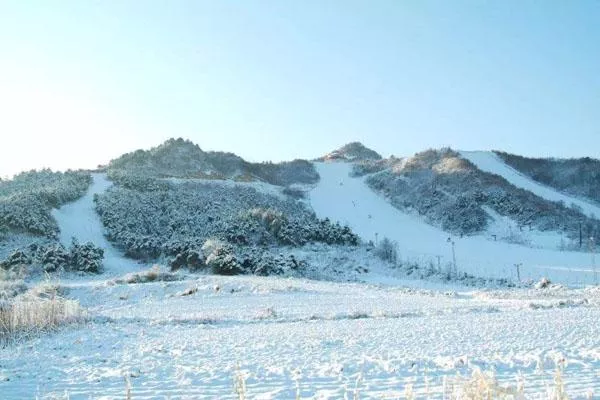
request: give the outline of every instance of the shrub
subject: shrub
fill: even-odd
[[[283,190],[282,193],[294,199],[305,199],[306,197],[306,192],[301,189],[290,186],[286,186]]]
[[[374,254],[383,260],[391,263],[396,264],[398,260],[398,246],[397,242],[393,241],[386,237],[384,237],[377,245],[374,250]]]
[[[210,268],[212,273],[220,275],[237,275],[243,273],[244,271],[241,265],[239,264],[231,246],[217,240],[208,240],[202,248],[203,253],[206,257],[206,265]]]
[[[56,271],[60,269],[67,269],[68,265],[69,265],[70,255],[65,247],[57,243],[53,245],[48,246],[40,250],[39,259],[40,264],[43,266],[44,271],[48,272],[52,272]]]
[[[31,264],[32,260],[30,256],[21,250],[17,249],[10,254],[6,260],[0,261],[0,267],[7,270],[22,265],[27,265]]]
[[[300,272],[306,270],[307,265],[305,261],[298,261],[293,255],[285,256],[281,254],[277,255],[259,248],[247,248],[242,251],[239,257],[243,269],[248,273],[261,276],[280,275],[290,272]]]
[[[39,245],[34,244],[22,249],[18,249],[11,253],[7,259],[0,262],[0,269],[7,271],[15,270],[24,266],[38,265],[46,272],[53,272],[58,270],[73,271],[92,273],[96,273],[100,272],[104,255],[104,250],[89,242],[88,243],[80,244],[74,239],[69,249],[58,243],[51,243]]]
[[[69,265],[70,269],[76,271],[92,273],[99,273],[102,266],[102,261],[104,257],[104,250],[96,246],[90,242],[84,244],[80,244],[74,239],[70,248]]]
[[[190,249],[185,249],[179,253],[168,263],[171,270],[177,270],[184,267],[194,271],[201,269],[205,266],[205,259],[204,255],[200,252],[196,250]]]

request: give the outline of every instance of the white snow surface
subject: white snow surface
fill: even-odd
[[[90,320],[0,350],[0,393],[3,400],[30,398],[57,399],[67,393],[70,399],[112,399],[125,397],[125,375],[131,380],[132,399],[234,399],[233,378],[239,375],[246,377],[247,399],[294,399],[298,386],[302,399],[333,399],[354,398],[357,389],[361,399],[401,398],[409,384],[419,398],[442,398],[445,377],[452,383],[457,375],[468,376],[476,369],[494,371],[501,384],[515,386],[519,375],[524,380],[527,399],[551,385],[557,361],[564,360],[564,379],[571,398],[583,398],[591,390],[600,393],[600,336],[600,292],[595,289],[566,289],[452,292],[352,283],[317,282],[299,279],[252,277],[189,276],[185,281],[122,285],[94,282],[73,282],[64,284],[70,295],[88,309]],[[197,291],[188,297],[179,295],[188,287]]]
[[[491,218],[485,231],[489,239],[494,240],[494,236],[499,240],[511,243],[521,244],[536,248],[541,248],[565,250],[569,239],[564,237],[562,233],[554,231],[540,231],[536,229],[532,229],[520,227],[518,223],[513,219],[499,214],[489,207],[483,206],[484,209]]]
[[[58,224],[60,230],[59,241],[68,248],[70,246],[72,238],[76,238],[80,243],[91,242],[104,250],[104,259],[103,264],[105,272],[112,275],[118,275],[123,273],[140,269],[140,265],[133,260],[123,257],[121,252],[108,242],[104,235],[104,229],[99,216],[94,209],[93,195],[102,193],[112,185],[104,173],[92,173],[93,182],[85,195],[76,201],[67,204],[57,209],[52,210],[52,214]]]
[[[466,272],[481,277],[517,279],[516,264],[521,264],[519,269],[521,280],[539,280],[543,275],[554,281],[575,285],[596,282],[594,254],[535,248],[493,240],[489,237],[479,236],[452,237],[448,233],[426,223],[419,217],[402,211],[392,206],[387,200],[370,189],[362,178],[353,178],[349,176],[351,164],[340,162],[314,163],[322,180],[310,193],[310,203],[320,218],[327,218],[348,225],[366,241],[376,241],[387,237],[397,242],[402,260],[427,265],[440,265],[443,270],[453,266],[452,246],[451,241],[455,243],[455,254],[458,272]]]
[[[596,288],[568,289],[557,285],[546,289],[478,290],[386,277],[383,265],[366,265],[375,271],[364,274],[365,283],[327,282],[293,278],[241,276],[235,277],[180,275],[181,281],[120,285],[104,276],[59,282],[69,297],[78,300],[90,316],[85,322],[0,348],[0,399],[112,399],[125,397],[125,376],[130,380],[132,399],[237,399],[233,384],[236,375],[245,379],[248,399],[295,399],[298,390],[301,399],[402,398],[409,386],[418,398],[444,399],[444,382],[451,384],[478,369],[494,372],[501,384],[515,386],[518,378],[524,381],[526,398],[534,399],[551,384],[557,363],[564,365],[563,378],[570,398],[579,399],[600,391],[600,291]],[[366,239],[386,235],[399,241],[404,257],[426,260],[439,253],[446,263],[450,257],[446,234],[398,210],[370,190],[361,179],[349,178],[347,163],[316,164],[323,180],[311,193],[311,203],[319,215],[347,222]],[[555,267],[584,263],[585,255],[542,251],[475,238],[455,239],[458,265],[466,270],[467,261],[488,262],[479,272],[504,274],[503,264],[527,256],[539,263],[552,262]],[[99,173],[86,197],[55,212],[66,245],[73,235],[81,241],[89,240],[105,248],[109,256],[107,275],[141,267],[127,260],[103,238],[100,222],[93,210],[92,194],[101,192],[111,184]],[[340,269],[367,261],[364,248],[346,255],[331,253]],[[318,264],[326,256],[317,247],[295,250]],[[567,268],[568,276],[579,276]]]
[[[481,170],[487,172],[498,175],[502,177],[515,186],[530,191],[538,196],[548,200],[557,202],[562,201],[568,207],[574,204],[581,208],[586,215],[600,217],[600,207],[599,207],[579,198],[565,194],[535,181],[506,164],[501,158],[494,153],[489,151],[460,151],[461,156],[468,160]]]

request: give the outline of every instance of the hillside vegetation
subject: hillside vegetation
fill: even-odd
[[[530,158],[499,151],[494,151],[504,162],[525,175],[536,181],[564,192],[575,196],[584,197],[597,203],[600,203],[600,160],[594,159],[588,157],[569,159],[543,158]]]
[[[300,246],[313,242],[341,245],[358,245],[358,238],[349,228],[334,224],[327,220],[319,220],[311,210],[302,202],[259,192],[253,188],[239,185],[229,186],[218,182],[210,183],[191,182],[175,183],[146,177],[135,184],[135,179],[130,179],[127,185],[117,185],[95,199],[97,210],[107,231],[108,238],[125,252],[127,256],[138,259],[151,260],[166,256],[173,268],[186,267],[195,269],[209,266],[211,256],[222,256],[220,261],[230,263],[230,272],[256,272],[258,260],[264,258],[263,253],[270,248],[281,246]],[[242,259],[249,255],[245,267]]]
[[[310,184],[318,181],[319,177],[312,163],[302,160],[278,163],[251,163],[232,153],[218,152],[205,152],[198,145],[180,138],[168,140],[162,144],[149,150],[139,150],[125,154],[109,163],[108,168],[109,177],[114,180],[124,179],[123,176],[129,176],[159,178],[197,178],[223,180],[230,179],[241,181],[261,181],[280,186],[285,186],[293,184]]]
[[[454,151],[450,149],[424,151],[408,159],[390,159],[384,162],[361,163],[354,167],[354,174],[360,175],[371,170],[378,171],[368,176],[366,181],[369,186],[389,198],[393,205],[401,209],[414,210],[425,217],[428,222],[452,233],[464,235],[473,234],[484,231],[490,218],[486,211],[486,207],[503,216],[510,217],[522,227],[533,228],[543,231],[564,231],[568,237],[575,239],[579,236],[579,225],[581,221],[585,235],[596,236],[600,231],[600,221],[588,217],[578,210],[558,202],[552,202],[541,198],[528,191],[517,188],[500,176],[481,171]]]
[[[51,213],[51,208],[57,208],[66,203],[76,200],[85,194],[91,182],[91,175],[86,172],[54,172],[46,170],[23,172],[10,180],[0,181],[0,231],[16,233],[27,233],[51,238],[55,238],[58,233],[58,227]]]
[[[373,150],[368,148],[359,142],[351,142],[317,159],[317,161],[328,161],[337,160],[357,162],[362,161],[375,161],[383,159],[381,155]]]

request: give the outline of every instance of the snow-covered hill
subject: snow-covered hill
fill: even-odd
[[[147,262],[161,261],[175,255],[163,253],[163,245],[173,239],[175,244],[201,231],[206,232],[201,241],[216,235],[223,241],[231,237],[239,239],[242,227],[257,229],[256,222],[246,215],[264,197],[263,208],[280,208],[271,214],[281,212],[303,232],[307,230],[308,213],[300,189],[310,192],[310,205],[320,217],[347,224],[367,242],[377,243],[387,237],[398,243],[402,264],[448,272],[464,272],[481,277],[538,280],[542,275],[567,283],[594,282],[595,261],[593,252],[569,252],[578,241],[578,217],[587,218],[582,225],[584,234],[598,230],[599,222],[567,206],[574,204],[587,215],[600,215],[600,207],[541,185],[508,166],[492,152],[455,152],[450,149],[428,150],[406,159],[392,158],[382,159],[380,155],[359,143],[351,143],[332,153],[338,162],[300,162],[301,169],[273,180],[293,182],[298,171],[309,171],[320,182],[284,188],[265,179],[253,183],[237,182],[236,165],[252,166],[231,154],[205,152],[189,141],[172,139],[151,150],[133,152],[113,161],[108,169],[119,176],[114,182],[109,181],[106,174],[94,173],[92,186],[83,197],[51,213],[60,230],[60,241],[67,246],[73,237],[82,242],[89,241],[105,249],[105,268],[113,274],[138,269],[138,265],[113,247],[115,243],[122,249],[151,245],[152,255],[143,254]],[[233,200],[225,211],[222,204],[215,207],[226,214],[208,217],[205,211],[199,213],[207,220],[188,218],[198,203],[196,193],[212,191],[228,200],[254,191],[229,189],[253,186],[259,195],[247,195],[243,207]],[[215,167],[222,175],[218,185],[201,185],[195,173]],[[104,236],[109,224],[126,226],[132,234],[110,243]],[[103,202],[107,226],[103,226],[93,202],[96,193],[102,199],[111,198],[112,203]],[[104,196],[104,192],[115,182],[121,192],[128,192],[131,196]],[[260,163],[260,170],[281,173],[282,168]],[[154,193],[143,186],[149,182],[159,183],[161,189]],[[279,248],[290,241],[266,241]],[[229,219],[235,224],[215,229]],[[299,191],[299,197],[294,197],[285,190]],[[184,188],[190,204],[182,202]],[[219,201],[205,199],[211,207]],[[588,250],[586,237],[581,250]],[[128,218],[134,214],[138,215],[138,221]]]
[[[467,288],[454,281],[405,280],[406,267],[413,263],[446,271],[453,269],[478,276],[516,279],[518,264],[521,280],[549,277],[552,281],[577,286],[595,282],[594,254],[549,250],[495,241],[489,233],[514,223],[486,209],[495,221],[482,233],[465,237],[453,236],[427,222],[423,216],[399,209],[365,182],[368,177],[351,177],[352,162],[318,162],[313,165],[321,177],[305,201],[289,197],[281,186],[224,181],[210,185],[186,179],[158,179],[161,193],[142,193],[150,188],[107,190],[112,184],[104,174],[95,174],[86,195],[51,212],[65,246],[75,237],[81,242],[90,241],[105,249],[105,274],[41,283],[82,304],[88,319],[0,348],[0,399],[5,400],[28,398],[111,399],[130,396],[134,399],[178,398],[209,399],[278,399],[297,398],[330,399],[353,398],[370,399],[410,397],[439,399],[457,398],[460,385],[478,371],[491,372],[503,387],[523,386],[523,398],[536,398],[555,385],[555,371],[560,368],[567,393],[573,398],[591,398],[600,391],[599,368],[600,293],[597,287],[570,288],[555,284],[545,288]],[[288,255],[311,266],[302,277],[278,276],[218,276],[181,270],[174,272],[151,270],[139,272],[147,281],[114,276],[148,267],[126,259],[104,236],[105,229],[94,208],[94,197],[129,189],[140,203],[127,203],[120,197],[113,198],[122,209],[116,220],[143,230],[145,224],[126,223],[134,204],[145,206],[136,211],[159,225],[178,221],[165,212],[153,213],[145,210],[167,210],[165,198],[181,218],[191,217],[190,209],[207,190],[219,195],[207,202],[226,215],[188,224],[193,233],[228,215],[235,219],[242,201],[221,201],[246,193],[245,203],[269,197],[268,207],[281,207],[281,202],[290,202],[289,213],[294,214],[305,228],[316,217],[304,206],[311,205],[318,217],[347,224],[366,241],[380,242],[386,237],[398,242],[402,268],[381,261],[370,246],[333,246],[312,243],[301,247],[285,247],[270,241],[268,250],[284,254],[272,260],[282,261]],[[387,159],[370,171],[380,172],[402,161]],[[42,293],[35,277],[18,285]],[[170,202],[169,196],[176,198],[189,189],[190,203]],[[443,165],[445,172],[461,165],[454,160]],[[176,233],[186,232],[176,223],[170,228]],[[242,385],[244,394],[235,393],[236,385]],[[293,211],[300,206],[305,214]]]
[[[511,167],[535,181],[564,193],[592,202],[593,204],[600,205],[600,160],[589,157],[573,158],[543,158],[527,157],[496,150],[493,152],[504,162]]]
[[[308,184],[316,182],[318,177],[310,162],[303,160],[296,160],[278,163],[251,163],[232,153],[224,152],[203,151],[198,145],[186,140],[180,139],[170,139],[159,145],[148,150],[140,150],[122,155],[108,164],[107,169],[110,178],[114,180],[122,180],[131,175],[135,176],[163,178],[206,178],[214,180],[220,180],[233,179],[239,181],[259,181],[268,182],[275,185],[284,186],[297,183]]]
[[[387,237],[397,242],[403,261],[434,265],[446,269],[453,265],[452,244],[453,241],[457,268],[459,272],[467,272],[477,276],[517,279],[516,264],[520,264],[519,271],[521,279],[539,279],[542,275],[566,283],[592,283],[594,279],[594,254],[530,248],[526,246],[496,241],[486,236],[466,236],[462,238],[451,235],[426,223],[420,218],[401,211],[370,189],[365,183],[363,178],[353,178],[349,176],[351,164],[340,162],[315,163],[321,179],[319,183],[310,194],[310,201],[318,216],[347,224],[366,241],[376,241]]]
[[[541,197],[551,201],[563,202],[567,206],[575,205],[585,212],[589,216],[593,216],[600,217],[600,207],[579,198],[561,193],[554,189],[543,185],[535,181],[506,164],[494,152],[480,151],[461,151],[460,154],[474,164],[481,170],[501,176],[514,185],[518,187],[529,191]]]

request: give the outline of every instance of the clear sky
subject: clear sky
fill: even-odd
[[[358,140],[385,155],[407,155],[431,147],[450,146],[459,149],[501,149],[529,156],[600,156],[600,1],[518,0],[476,1],[328,0],[184,1],[0,0],[0,176],[31,168],[92,167],[133,149],[151,147],[170,137],[186,137],[206,150],[232,151],[252,161],[316,157],[347,142]]]

